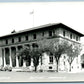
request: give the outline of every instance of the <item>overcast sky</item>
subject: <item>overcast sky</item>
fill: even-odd
[[[0,3],[0,30],[1,28],[0,32],[0,36],[7,35],[5,34],[9,34],[15,29],[17,31],[26,29],[30,28],[34,26],[45,25],[43,24],[54,23],[59,23],[59,22],[63,23],[68,26],[84,34],[84,2],[25,2],[27,3],[23,2],[18,2],[10,3],[6,2],[8,3]],[[34,13],[33,14],[29,14],[33,11],[34,9]]]

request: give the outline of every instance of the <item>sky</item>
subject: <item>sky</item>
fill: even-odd
[[[13,30],[18,31],[30,28],[37,26],[46,24],[51,23],[62,23],[84,34],[84,2],[80,2],[81,1],[77,2],[8,2],[0,3],[0,30],[1,28],[0,32],[0,36],[7,35],[5,34],[10,34]],[[82,38],[82,42],[84,42],[84,38]],[[30,13],[33,12],[33,14]]]

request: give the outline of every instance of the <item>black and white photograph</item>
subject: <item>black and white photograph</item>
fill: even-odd
[[[55,2],[0,2],[0,82],[83,82],[84,80],[84,2],[82,1],[77,1],[79,2],[73,1],[59,1]]]

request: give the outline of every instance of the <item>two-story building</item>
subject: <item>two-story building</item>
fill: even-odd
[[[0,64],[3,65],[5,67],[6,65],[10,65],[12,67],[23,67],[24,65],[23,59],[21,58],[17,58],[17,56],[16,52],[20,50],[25,46],[28,46],[32,48],[34,47],[32,45],[35,43],[37,43],[40,47],[46,44],[50,45],[48,44],[51,42],[53,42],[53,44],[58,40],[67,40],[67,41],[75,43],[79,45],[80,43],[80,37],[81,37],[84,35],[75,30],[61,23],[55,24],[57,23],[52,23],[54,24],[48,24],[32,28],[17,32],[12,33],[4,36],[0,37],[0,61],[1,59]],[[43,67],[40,67],[44,70],[56,70],[56,63],[54,57],[51,57],[47,55],[44,52],[43,60],[43,64],[41,66]],[[63,60],[62,62],[59,66],[60,69],[58,70],[62,69],[65,70],[64,65],[65,67],[66,63],[64,63],[64,61],[64,59],[60,59]],[[27,61],[25,66],[27,67],[32,65],[32,63],[29,65]],[[53,63],[50,63],[51,62]]]

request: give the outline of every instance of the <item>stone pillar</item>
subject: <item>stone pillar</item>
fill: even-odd
[[[26,67],[26,62],[27,61],[23,60],[23,67]]]
[[[32,72],[33,69],[33,65],[34,67],[33,62],[33,58],[31,58],[31,63],[30,67],[29,67]]]
[[[10,57],[10,67],[12,67],[12,57],[11,50],[11,46],[9,49],[10,54],[9,59]]]
[[[4,49],[4,68],[6,66],[6,62],[5,55],[5,47]]]
[[[23,59],[23,67],[26,67],[26,60]],[[22,48],[25,49],[25,45],[22,45]]]
[[[17,48],[16,46],[16,67],[19,67],[19,62],[17,54],[18,49]]]
[[[39,58],[39,66],[38,64],[37,70],[40,70],[41,68],[41,58]]]

